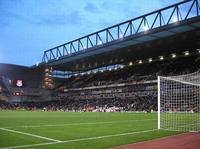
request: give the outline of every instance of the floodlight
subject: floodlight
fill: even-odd
[[[172,54],[172,58],[176,58],[176,54]]]
[[[100,41],[99,40],[98,45],[100,45],[104,42]]]
[[[162,60],[165,58],[162,56],[160,56],[159,59]]]
[[[189,54],[189,51],[185,51],[184,54],[186,56],[190,55]]]
[[[152,62],[152,58],[149,58],[148,62],[149,60],[150,64]]]
[[[36,62],[36,66],[40,65],[39,64],[39,62]]]
[[[149,30],[148,26],[146,25],[144,25],[143,28],[144,32],[145,31]]]
[[[178,21],[178,18],[177,17],[173,17],[172,21],[174,22],[174,23]]]

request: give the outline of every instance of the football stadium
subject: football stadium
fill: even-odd
[[[197,149],[200,144],[200,30],[200,0],[185,0],[138,16],[132,19],[125,21],[70,41],[44,51],[40,62],[29,67],[15,64],[0,63],[0,149],[20,149],[24,148],[31,149],[54,149],[52,148],[87,149],[118,148],[123,149],[127,148],[142,149],[190,149]]]

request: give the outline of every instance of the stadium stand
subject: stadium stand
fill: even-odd
[[[156,81],[158,75],[177,75],[190,73],[198,70],[200,66],[200,58],[198,53],[194,54],[188,55],[183,55],[179,57],[173,58],[167,58],[163,60],[157,60],[150,62],[145,62],[141,64],[129,65],[122,68],[100,72],[82,75],[80,74],[64,80],[65,81],[58,81],[57,82],[58,78],[54,78],[54,82],[56,83],[55,87],[46,94],[46,96],[43,96],[44,93],[41,82],[38,80],[33,82],[40,84],[41,88],[34,88],[35,84],[30,81],[26,78],[27,83],[25,88],[20,88],[23,92],[23,98],[24,98],[27,99],[23,102],[14,102],[10,103],[2,101],[0,105],[1,109],[16,109],[21,108],[29,110],[33,110],[37,109],[48,110],[57,111],[55,110],[70,111],[97,111],[101,112],[120,111],[141,111],[150,112],[157,110],[157,79]],[[7,88],[3,80],[6,80],[5,77],[1,77],[0,83],[4,93],[3,94],[7,93],[9,96],[9,91],[5,89]],[[19,88],[11,86],[10,88],[11,92],[19,92]],[[41,100],[41,98],[47,98],[48,96],[48,101],[44,100]],[[33,100],[27,100],[29,96]],[[20,95],[19,98],[22,98]]]

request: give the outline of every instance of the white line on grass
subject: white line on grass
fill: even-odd
[[[5,128],[0,128],[0,130],[8,131],[9,132],[21,134],[34,137],[47,140],[57,142],[62,142],[59,140],[54,139],[41,136],[29,133],[18,131]]]
[[[93,140],[108,138],[122,136],[137,134],[149,132],[158,131],[158,129],[152,129],[150,130],[137,131],[135,132],[125,133],[110,135],[100,136],[96,137],[84,138],[69,140],[57,142],[42,143],[38,144],[24,145],[16,146],[6,147],[0,148],[1,149],[12,149],[21,148],[30,147],[43,146],[48,145],[59,144],[63,143],[76,142],[84,141]]]
[[[98,122],[82,123],[76,123],[60,124],[55,124],[39,125],[26,125],[18,126],[4,127],[7,128],[15,128],[19,127],[22,128],[20,127],[25,128],[32,128],[36,127],[34,128],[41,127],[47,127],[62,126],[68,126],[83,125],[91,125],[102,124],[106,124],[121,123],[133,122],[146,121],[154,121],[158,119],[145,119],[143,120],[134,120],[118,121],[114,121],[102,122]]]

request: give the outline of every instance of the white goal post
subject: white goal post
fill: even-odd
[[[173,76],[167,77],[158,76],[158,129],[170,130],[183,131],[200,131],[200,71],[197,71],[197,72],[189,74],[177,76]]]

